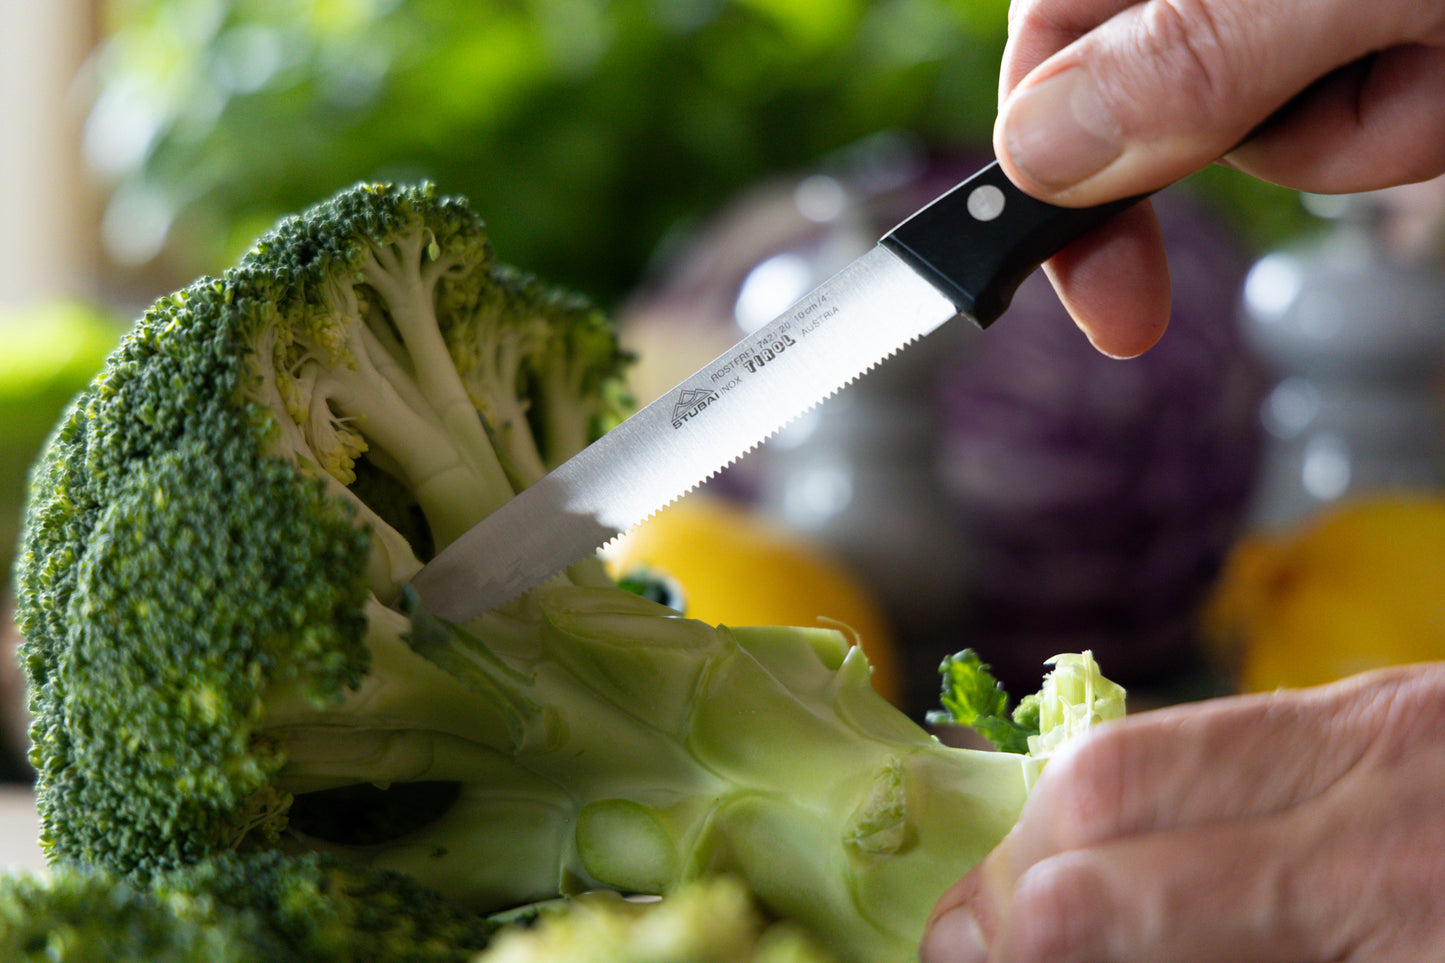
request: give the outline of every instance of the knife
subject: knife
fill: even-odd
[[[1035,199],[1016,188],[994,162],[930,203],[884,236],[876,245],[779,315],[520,493],[439,552],[410,582],[419,606],[430,615],[459,623],[473,619],[551,578],[674,501],[889,356],[959,314],[986,328],[1005,311],[1017,287],[1042,261],[1138,199],[1131,198],[1092,208],[1061,208]]]

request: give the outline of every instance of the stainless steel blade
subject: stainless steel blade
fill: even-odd
[[[891,354],[955,316],[959,310],[936,287],[881,245],[850,264],[763,328],[744,339],[523,492],[443,549],[411,582],[423,608],[433,615],[461,623],[474,618],[550,578],[680,497]]]
[[[424,609],[457,622],[472,619],[547,579],[678,498],[901,347],[961,313],[986,326],[1002,314],[1021,280],[1050,255],[1138,200],[1126,199],[1092,208],[1062,208],[1034,199],[1011,184],[996,161],[933,201],[892,230],[875,247],[779,316],[503,506],[437,555],[411,582]]]

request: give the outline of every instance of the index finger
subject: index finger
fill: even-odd
[[[1435,812],[1434,774],[1421,759],[1438,759],[1445,730],[1445,666],[1435,664],[1374,673],[1316,690],[1232,699],[1146,714],[1111,724],[1050,763],[1012,833],[977,867],[939,899],[922,945],[924,960],[982,959],[982,948],[1023,938],[1063,939],[1084,905],[1106,910],[1087,914],[1090,934],[1108,933],[1116,948],[1107,959],[1239,959],[1230,946],[1269,950],[1264,959],[1294,959],[1274,949],[1304,946],[1290,934],[1338,932],[1318,922],[1344,919],[1358,894],[1351,868],[1393,839],[1396,856],[1379,856],[1394,867],[1408,866],[1413,851],[1439,852],[1408,813]],[[1223,920],[1187,896],[1213,873],[1228,876],[1227,900],[1268,909],[1251,930],[1246,919]],[[1056,897],[1066,903],[1037,926],[1040,907]],[[1091,956],[1087,939],[1073,948],[1087,958],[1104,958],[1104,949]],[[1188,904],[1184,915],[1142,911]],[[1378,800],[1385,808],[1377,813],[1361,800]],[[1400,878],[1429,880],[1410,869]],[[1380,827],[1409,826],[1392,835]],[[1304,898],[1279,902],[1282,892]],[[1308,958],[1345,958],[1338,952]]]
[[[1012,868],[1020,871],[1044,856],[1138,834],[1222,820],[1260,816],[1277,812],[1320,794],[1355,766],[1372,741],[1365,729],[1348,723],[1359,715],[1348,707],[1349,693],[1324,689],[1234,697],[1144,713],[1101,728],[1081,739],[1049,763],[1005,848]]]

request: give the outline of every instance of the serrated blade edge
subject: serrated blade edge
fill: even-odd
[[[759,330],[745,338],[521,493],[446,547],[419,572],[411,584],[424,611],[458,623],[473,619],[558,574],[691,490],[890,355],[958,314],[953,304],[900,259],[880,245],[861,256]]]

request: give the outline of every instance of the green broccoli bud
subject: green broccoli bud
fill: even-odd
[[[143,890],[100,873],[71,867],[40,874],[14,874],[0,878],[0,958],[17,963],[261,963],[287,960],[281,944],[254,918],[245,914],[208,913],[203,921]]]
[[[240,920],[278,946],[279,959],[301,963],[465,963],[489,944],[498,925],[401,874],[363,868],[353,863],[314,853],[289,854],[271,851],[247,854],[222,853],[154,877],[145,892],[175,916],[203,927]]]

